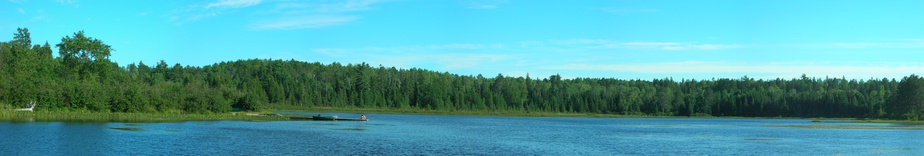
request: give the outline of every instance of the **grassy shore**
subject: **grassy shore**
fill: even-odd
[[[898,120],[876,119],[865,119],[859,120],[851,118],[812,118],[790,117],[751,117],[729,116],[720,116],[722,117],[704,115],[694,116],[667,116],[647,115],[643,114],[633,115],[607,114],[585,113],[561,113],[539,112],[483,111],[467,111],[463,110],[455,111],[444,111],[416,109],[387,109],[365,108],[345,108],[323,107],[314,107],[310,108],[298,107],[277,107],[273,110],[286,111],[298,111],[321,112],[334,112],[355,113],[359,114],[366,113],[393,114],[414,114],[437,115],[461,115],[484,116],[514,116],[537,117],[587,117],[610,118],[737,118],[760,119],[812,119],[811,122],[825,122],[822,120],[836,120],[846,122],[871,123],[889,123],[915,125],[924,125],[924,121]]]
[[[459,115],[482,116],[514,116],[537,117],[591,117],[614,118],[639,118],[646,117],[644,118],[663,117],[675,117],[673,116],[662,116],[640,115],[626,115],[606,114],[584,113],[560,113],[538,112],[524,112],[502,111],[467,111],[465,110],[449,111],[415,109],[387,109],[365,108],[345,108],[323,107],[301,108],[293,108],[290,107],[286,108],[273,108],[274,110],[281,111],[297,111],[320,112],[334,112],[355,113],[360,114],[367,113],[390,114],[413,114],[436,115]]]
[[[25,112],[0,109],[0,121],[55,121],[78,122],[163,122],[196,121],[234,120],[251,121],[266,121],[289,120],[288,116],[284,116],[264,115],[271,113],[267,112],[245,112],[198,114],[174,113],[125,113],[103,112],[82,112],[60,111],[47,111]],[[289,111],[332,112],[340,112],[361,114],[366,113],[393,114],[415,114],[438,115],[460,115],[483,116],[513,116],[536,117],[587,117],[610,118],[688,118],[689,116],[661,116],[640,114],[636,115],[603,114],[589,113],[561,113],[539,112],[517,111],[468,111],[464,110],[448,111],[417,109],[392,109],[370,108],[350,108],[316,107],[307,108],[303,107],[270,107],[269,110]],[[845,119],[834,119],[839,121],[850,122],[875,123],[888,123],[918,125],[924,125],[924,121],[896,120],[870,119],[863,120]],[[777,118],[800,119],[796,117],[744,117],[724,116],[720,117],[708,116],[692,116],[696,118]],[[811,122],[823,122],[822,119],[815,119]]]
[[[178,114],[156,113],[122,113],[100,112],[42,112],[44,111],[28,112],[0,111],[0,121],[55,121],[78,122],[168,122],[191,121],[204,121],[227,120],[260,121],[287,120],[289,118],[282,116],[255,116],[244,113],[233,113],[197,114]]]
[[[728,116],[723,116],[719,117],[706,115],[688,116],[665,116],[642,114],[609,114],[587,113],[563,113],[541,112],[513,111],[473,111],[463,110],[447,111],[435,110],[413,109],[389,109],[367,108],[346,108],[324,107],[301,108],[293,107],[276,107],[272,110],[283,111],[296,111],[319,112],[337,112],[363,114],[364,113],[391,114],[412,114],[435,115],[454,115],[477,116],[510,116],[533,117],[581,117],[604,118],[748,118],[771,119],[779,119],[783,118],[792,119],[797,119],[797,117],[750,117]]]

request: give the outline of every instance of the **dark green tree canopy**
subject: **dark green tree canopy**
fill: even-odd
[[[557,74],[541,79],[507,76],[500,74],[492,77],[461,75],[415,68],[407,69],[373,67],[366,63],[352,64],[305,62],[290,60],[251,59],[216,63],[200,67],[176,65],[171,66],[164,60],[148,65],[141,62],[120,66],[109,61],[111,47],[99,40],[85,36],[83,30],[63,38],[57,46],[61,55],[52,59],[50,45],[30,45],[28,28],[18,29],[11,42],[0,42],[0,104],[22,105],[24,101],[37,101],[39,109],[132,112],[205,113],[230,111],[234,109],[252,110],[268,108],[320,107],[455,111],[589,113],[644,115],[797,117],[888,117],[906,119],[924,119],[924,79],[914,74],[898,81],[891,79],[849,80],[845,78],[815,78],[804,75],[795,79],[755,79],[745,76],[735,79],[692,80],[667,78],[648,80],[626,80],[607,78],[583,78],[565,79]]]
[[[63,74],[67,75],[77,73],[82,76],[87,74],[92,71],[100,72],[103,71],[103,66],[107,66],[109,62],[108,58],[112,49],[110,46],[105,44],[100,40],[88,37],[85,36],[83,31],[77,31],[73,37],[66,36],[61,39],[61,43],[55,45],[59,48],[59,54],[62,59],[62,63],[66,66],[72,67],[71,72],[66,72]]]
[[[20,46],[28,46],[32,45],[31,40],[30,34],[28,30],[28,28],[17,28],[17,33],[14,34],[14,38],[13,43]]]
[[[912,76],[904,77],[898,85],[897,91],[897,95],[892,98],[891,102],[892,106],[893,118],[900,118],[917,120],[920,119],[924,119],[924,77],[920,77],[916,75],[910,75]]]
[[[108,60],[108,58],[112,49],[110,46],[105,44],[101,41],[97,39],[92,38],[84,36],[84,31],[79,31],[74,33],[74,37],[66,36],[61,39],[61,43],[55,45],[59,48],[59,53],[61,57],[65,60],[74,60],[81,63],[85,62],[89,62],[103,60]]]

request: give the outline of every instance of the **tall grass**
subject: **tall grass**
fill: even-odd
[[[52,121],[75,122],[168,122],[191,121],[204,121],[227,120],[265,121],[280,120],[288,120],[288,117],[276,116],[247,116],[242,113],[236,114],[227,113],[217,114],[176,114],[154,113],[123,113],[101,112],[59,112],[45,111],[27,112],[4,110],[0,110],[0,121]]]

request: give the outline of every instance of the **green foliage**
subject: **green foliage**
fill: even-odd
[[[897,95],[893,96],[891,100],[891,106],[892,118],[900,119],[917,120],[924,119],[924,77],[920,77],[916,75],[912,75],[902,79],[898,86]]]
[[[84,77],[91,72],[98,74],[103,74],[107,73],[107,68],[109,64],[108,58],[112,49],[110,46],[105,44],[100,40],[88,37],[85,36],[83,31],[75,32],[73,37],[67,36],[62,38],[60,43],[55,46],[59,48],[60,59],[61,58],[64,65],[70,67],[64,70],[63,74],[79,74],[76,76]]]
[[[891,79],[850,80],[843,78],[811,78],[804,75],[798,79],[755,80],[746,76],[738,79],[687,80],[676,81],[670,78],[647,80],[624,80],[608,78],[584,78],[564,79],[558,74],[546,78],[512,77],[499,74],[492,77],[460,75],[414,68],[404,69],[373,67],[365,63],[343,65],[339,63],[324,64],[295,61],[255,59],[216,63],[200,67],[173,65],[161,60],[152,67],[141,62],[120,66],[108,60],[112,48],[99,40],[88,37],[81,31],[63,38],[58,45],[60,56],[54,59],[49,44],[31,46],[28,29],[18,29],[13,41],[0,42],[0,103],[23,108],[30,100],[38,103],[37,109],[66,111],[192,113],[206,114],[227,112],[233,110],[254,110],[278,108],[321,108],[402,110],[406,111],[538,113],[577,113],[627,115],[795,117],[845,117],[868,118],[891,117],[907,119],[924,118],[923,79],[915,75],[904,78],[901,82]]]

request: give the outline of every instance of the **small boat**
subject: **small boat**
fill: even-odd
[[[28,104],[29,108],[25,108],[15,109],[15,111],[26,111],[33,112],[35,105],[36,105],[34,101],[33,101]]]

